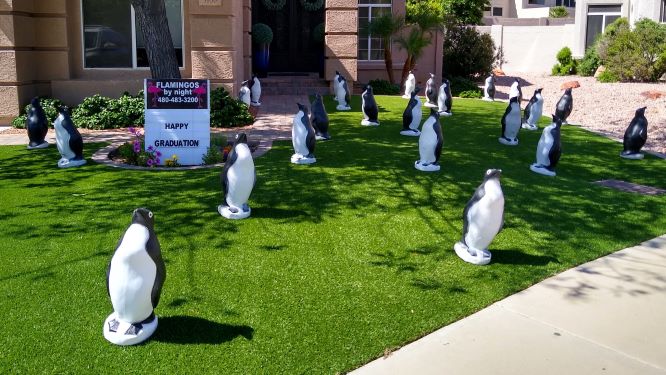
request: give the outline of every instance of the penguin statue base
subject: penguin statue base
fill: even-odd
[[[487,101],[494,101],[494,99],[489,97],[483,97],[482,100]]]
[[[257,107],[261,106],[261,102],[259,102],[251,101],[251,104],[249,105],[256,107]]]
[[[448,111],[439,111],[439,115],[442,116],[452,116],[452,112]]]
[[[411,130],[404,130],[400,131],[400,134],[404,136],[420,136],[421,132],[419,130],[413,129],[409,129]]]
[[[524,123],[522,123],[521,127],[524,129],[532,131],[534,131],[538,130],[538,126],[534,124]]]
[[[218,212],[224,217],[228,219],[237,220],[248,218],[251,214],[251,210],[249,206],[245,205],[247,207],[241,208],[233,208],[228,206],[222,205],[218,205]]]
[[[78,160],[61,158],[58,162],[58,167],[63,168],[67,168],[81,166],[87,163],[85,159],[82,159]]]
[[[426,107],[431,108],[438,108],[438,105],[436,103],[427,102],[423,105]]]
[[[319,141],[326,141],[331,139],[330,135],[328,133],[326,134],[317,134],[315,135],[315,139]]]
[[[428,172],[432,172],[439,171],[441,167],[437,164],[433,163],[423,163],[422,164],[420,160],[415,162],[415,168],[421,171]]]
[[[620,155],[622,158],[635,160],[639,160],[644,158],[644,154],[642,153],[626,153],[628,154],[621,153]]]
[[[457,242],[454,246],[454,250],[459,257],[466,262],[476,265],[487,265],[491,260],[491,253],[486,250],[479,250],[471,249],[462,242]]]
[[[336,106],[336,110],[341,111],[346,111],[351,110],[351,107],[347,105],[340,105],[340,104]]]
[[[379,123],[374,121],[366,120],[365,119],[361,121],[361,125],[366,126],[379,126]]]
[[[530,166],[530,170],[536,173],[552,177],[556,176],[555,172],[550,170],[546,167],[542,165],[534,163]]]
[[[108,316],[104,323],[103,334],[108,341],[114,344],[124,346],[135,345],[145,341],[155,332],[158,322],[157,316],[153,316],[151,321],[133,325],[127,322],[123,322],[117,319],[115,312]],[[138,328],[138,332],[134,331]]]
[[[47,148],[49,145],[50,144],[46,141],[45,141],[41,143],[33,146],[29,145],[27,147],[28,150],[40,149]]]
[[[502,144],[510,146],[517,146],[519,142],[518,143],[518,139],[515,139],[511,140],[507,138],[501,137],[497,140]]]
[[[310,157],[294,153],[291,158],[291,163],[296,164],[311,164],[316,162],[316,158],[312,157]]]

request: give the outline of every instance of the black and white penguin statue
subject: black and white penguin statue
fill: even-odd
[[[228,219],[243,219],[250,216],[251,210],[248,204],[248,200],[256,181],[256,177],[255,168],[252,155],[247,142],[247,137],[245,133],[238,133],[236,137],[233,147],[226,160],[221,176],[222,191],[224,195],[224,204],[218,206],[218,212],[224,217]]]
[[[510,88],[509,97],[509,99],[516,97],[518,98],[518,104],[520,107],[522,100],[522,91],[519,79],[517,78],[516,77],[513,83]]]
[[[418,97],[419,87],[415,87],[414,91],[412,93],[412,97],[408,103],[406,108],[403,113],[403,127],[400,133],[401,135],[410,136],[420,136],[421,132],[418,130],[422,116],[422,111],[420,98]]]
[[[572,111],[573,105],[572,88],[567,88],[562,96],[559,100],[556,105],[555,113],[561,120],[563,124],[568,124],[567,119]]]
[[[337,91],[339,84],[339,79],[340,75],[339,71],[336,70],[332,82],[332,95],[335,97],[337,95]]]
[[[536,162],[529,167],[533,172],[552,177],[556,175],[555,170],[561,155],[561,129],[562,121],[554,114],[552,118],[553,123],[545,128],[543,131],[537,146],[536,157]]]
[[[252,82],[250,86],[250,90],[251,104],[253,106],[261,106],[261,104],[260,100],[262,91],[261,84],[256,74],[252,74]]]
[[[335,94],[338,104],[335,109],[341,111],[346,111],[351,109],[351,98],[349,89],[347,83],[346,79],[340,74],[336,70],[336,77],[337,83],[333,85],[336,87],[336,92]]]
[[[291,162],[295,164],[311,164],[317,162],[314,153],[316,139],[315,132],[310,122],[308,106],[297,103],[299,110],[293,119],[292,130],[292,144],[294,149],[294,153],[291,158]]]
[[[361,121],[361,125],[368,126],[379,126],[378,115],[378,107],[374,98],[372,86],[368,84],[365,86],[365,90],[362,95],[362,111],[365,118]]]
[[[640,152],[642,147],[644,146],[647,140],[647,130],[648,122],[645,116],[645,111],[647,107],[643,107],[636,110],[635,115],[625,132],[623,142],[623,150],[620,155],[621,157],[629,159],[643,159],[644,154]]]
[[[238,98],[238,100],[244,103],[248,106],[252,105],[251,104],[251,91],[249,87],[249,80],[248,80],[241,82],[241,87],[239,91]]]
[[[448,79],[443,79],[442,83],[439,89],[438,96],[438,111],[441,116],[452,116],[451,108],[452,110],[452,96],[451,92],[450,83]]]
[[[477,265],[484,265],[489,263],[492,255],[487,248],[502,228],[504,212],[504,197],[500,183],[501,169],[488,169],[485,174],[483,181],[467,204],[463,212],[463,232],[461,241],[454,244],[454,249],[457,255],[466,262]]]
[[[421,134],[419,138],[419,152],[420,160],[415,162],[415,168],[421,171],[431,172],[440,170],[439,160],[441,155],[443,140],[441,126],[439,122],[440,115],[437,109],[431,108],[431,112],[430,115],[423,124]]]
[[[26,127],[29,140],[28,149],[39,149],[48,147],[49,143],[45,140],[48,130],[48,121],[41,105],[38,97],[34,97],[27,112]]]
[[[329,129],[329,118],[324,106],[322,96],[316,92],[315,99],[311,105],[311,118],[310,116],[311,123],[315,131],[315,135],[317,140],[330,140]]]
[[[80,166],[87,163],[83,156],[83,140],[80,133],[74,125],[70,117],[67,107],[62,106],[58,110],[59,115],[54,122],[57,148],[61,155],[61,158],[58,162],[58,167],[64,168]]]
[[[154,230],[154,217],[152,212],[145,208],[139,208],[133,211],[131,223],[119,241],[107,270],[107,289],[114,311],[104,322],[103,333],[107,340],[118,345],[135,345],[148,339],[157,328],[158,320],[153,311],[158,305],[162,288],[166,277],[166,267],[161,255],[160,246]]]
[[[432,73],[430,73],[430,77],[426,83],[426,91],[425,93],[427,102],[426,100],[425,106],[431,108],[438,108],[438,104],[437,102],[438,96],[438,92],[437,87],[435,83],[435,75]]]
[[[543,109],[543,98],[541,92],[543,88],[537,88],[532,97],[525,108],[524,112],[524,116],[522,126],[523,129],[532,130],[538,130],[538,122],[542,115]]]
[[[487,77],[485,81],[484,90],[484,95],[483,100],[490,101],[494,101],[494,97],[496,92],[495,83],[495,79],[494,74],[491,73],[490,76]]]
[[[414,89],[416,85],[416,80],[414,75],[412,71],[410,70],[404,84],[404,90],[405,88],[404,94],[402,97],[406,99],[411,99],[411,94]]]
[[[515,146],[518,145],[518,138],[517,138],[521,125],[522,121],[520,107],[518,103],[518,97],[512,97],[501,119],[502,131],[501,137],[498,139],[500,143],[511,146]]]

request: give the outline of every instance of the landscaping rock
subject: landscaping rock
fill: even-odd
[[[656,99],[660,98],[665,95],[666,95],[666,92],[654,90],[651,90],[647,91],[641,92],[641,96],[642,96],[648,99]]]
[[[569,81],[561,84],[560,88],[562,89],[560,90],[564,90],[568,88],[576,88],[580,87],[580,83],[577,81]]]

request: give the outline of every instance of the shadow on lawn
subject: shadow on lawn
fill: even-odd
[[[254,329],[246,325],[234,325],[219,323],[198,317],[182,316],[172,316],[170,317],[160,317],[158,329],[153,337],[155,341],[177,344],[219,344],[231,341],[238,337],[242,337],[248,340],[252,340],[254,333]]]

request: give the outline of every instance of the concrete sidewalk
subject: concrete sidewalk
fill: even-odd
[[[380,358],[352,372],[356,375],[385,374],[666,374],[666,234],[636,246],[628,248],[564,272],[494,304],[468,317],[441,329],[394,352],[386,358]]]

